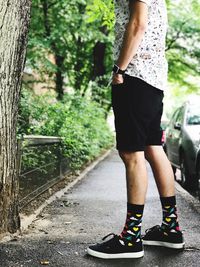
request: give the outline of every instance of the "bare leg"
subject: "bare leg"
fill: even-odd
[[[127,200],[129,203],[136,204],[144,204],[147,190],[147,186],[148,182],[147,181],[147,173],[145,160],[144,153],[143,151],[135,152],[127,152],[119,151],[119,154],[123,161],[125,165],[126,171],[127,193]]]
[[[175,248],[184,248],[184,242],[182,233],[180,230],[177,214],[176,198],[175,193],[175,189],[174,174],[170,163],[162,147],[163,146],[147,146],[145,150],[145,157],[149,162],[152,168],[160,196],[160,201],[161,201],[163,217],[162,222],[160,228],[150,228],[144,238],[143,237],[144,244],[149,245],[155,245],[155,244],[168,247]],[[161,235],[158,241],[157,236]],[[176,242],[174,243],[175,238]]]
[[[145,156],[151,166],[155,179],[158,189],[160,196],[165,197],[173,196],[175,195],[174,176],[172,168],[170,163],[162,147],[163,146],[147,146],[145,152]]]

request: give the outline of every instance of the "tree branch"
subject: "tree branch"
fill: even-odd
[[[186,21],[188,20],[184,21],[181,25],[179,30],[176,34],[175,38],[171,40],[170,41],[165,50],[166,51],[170,50],[173,46],[174,43],[179,39],[180,35],[182,32],[183,26],[188,22]]]

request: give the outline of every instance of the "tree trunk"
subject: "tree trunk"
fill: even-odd
[[[106,44],[99,41],[95,44],[93,52],[94,63],[93,74],[93,80],[95,80],[95,78],[104,75],[106,73],[104,59],[105,61],[105,56]]]
[[[81,74],[80,72],[83,67],[82,57],[79,55],[81,55],[81,51],[82,51],[81,49],[84,45],[82,41],[80,35],[77,40],[77,42],[75,38],[74,37],[74,42],[76,42],[76,61],[74,65],[75,77],[74,87],[76,91],[80,91],[81,90],[82,80]],[[84,96],[83,94],[82,96]],[[80,56],[80,59],[79,57]]]
[[[99,41],[95,44],[93,52],[94,65],[93,72],[93,80],[97,79],[95,78],[104,75],[106,73],[105,62],[105,58],[106,44],[100,41]],[[108,34],[107,28],[105,26],[101,26],[103,27],[100,27],[100,31],[106,35]]]
[[[18,151],[16,133],[16,128],[18,113],[18,106],[20,94],[21,83],[24,66],[27,41],[27,35],[30,17],[31,0],[0,0],[0,238],[8,232],[13,233],[17,231],[20,227],[20,220],[18,210],[18,192],[19,188],[18,177],[19,169],[17,157]]]
[[[63,79],[63,74],[62,70],[64,61],[64,57],[57,55],[56,54],[55,59],[57,68],[56,75],[55,84],[56,82],[56,90],[58,94],[57,97],[58,100],[62,100],[63,98],[64,93],[63,88],[63,83],[64,77]]]

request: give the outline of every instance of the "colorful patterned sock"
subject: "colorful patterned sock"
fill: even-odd
[[[127,202],[127,215],[125,225],[122,232],[121,232],[119,241],[122,245],[133,246],[134,243],[137,242],[141,241],[141,228],[144,205],[140,205],[132,204]]]
[[[161,227],[164,231],[176,232],[180,231],[180,229],[177,216],[176,198],[175,196],[174,196],[170,196],[172,197],[160,197],[160,199],[162,206],[163,215],[163,219]]]

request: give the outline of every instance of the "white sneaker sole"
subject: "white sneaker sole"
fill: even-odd
[[[171,243],[167,242],[157,241],[143,240],[143,244],[145,245],[154,246],[160,246],[176,249],[180,249],[184,248],[185,244],[186,243]]]
[[[92,256],[105,259],[111,259],[128,258],[139,258],[144,256],[144,251],[128,253],[123,253],[109,254],[95,251],[89,248],[87,248],[87,253]]]

